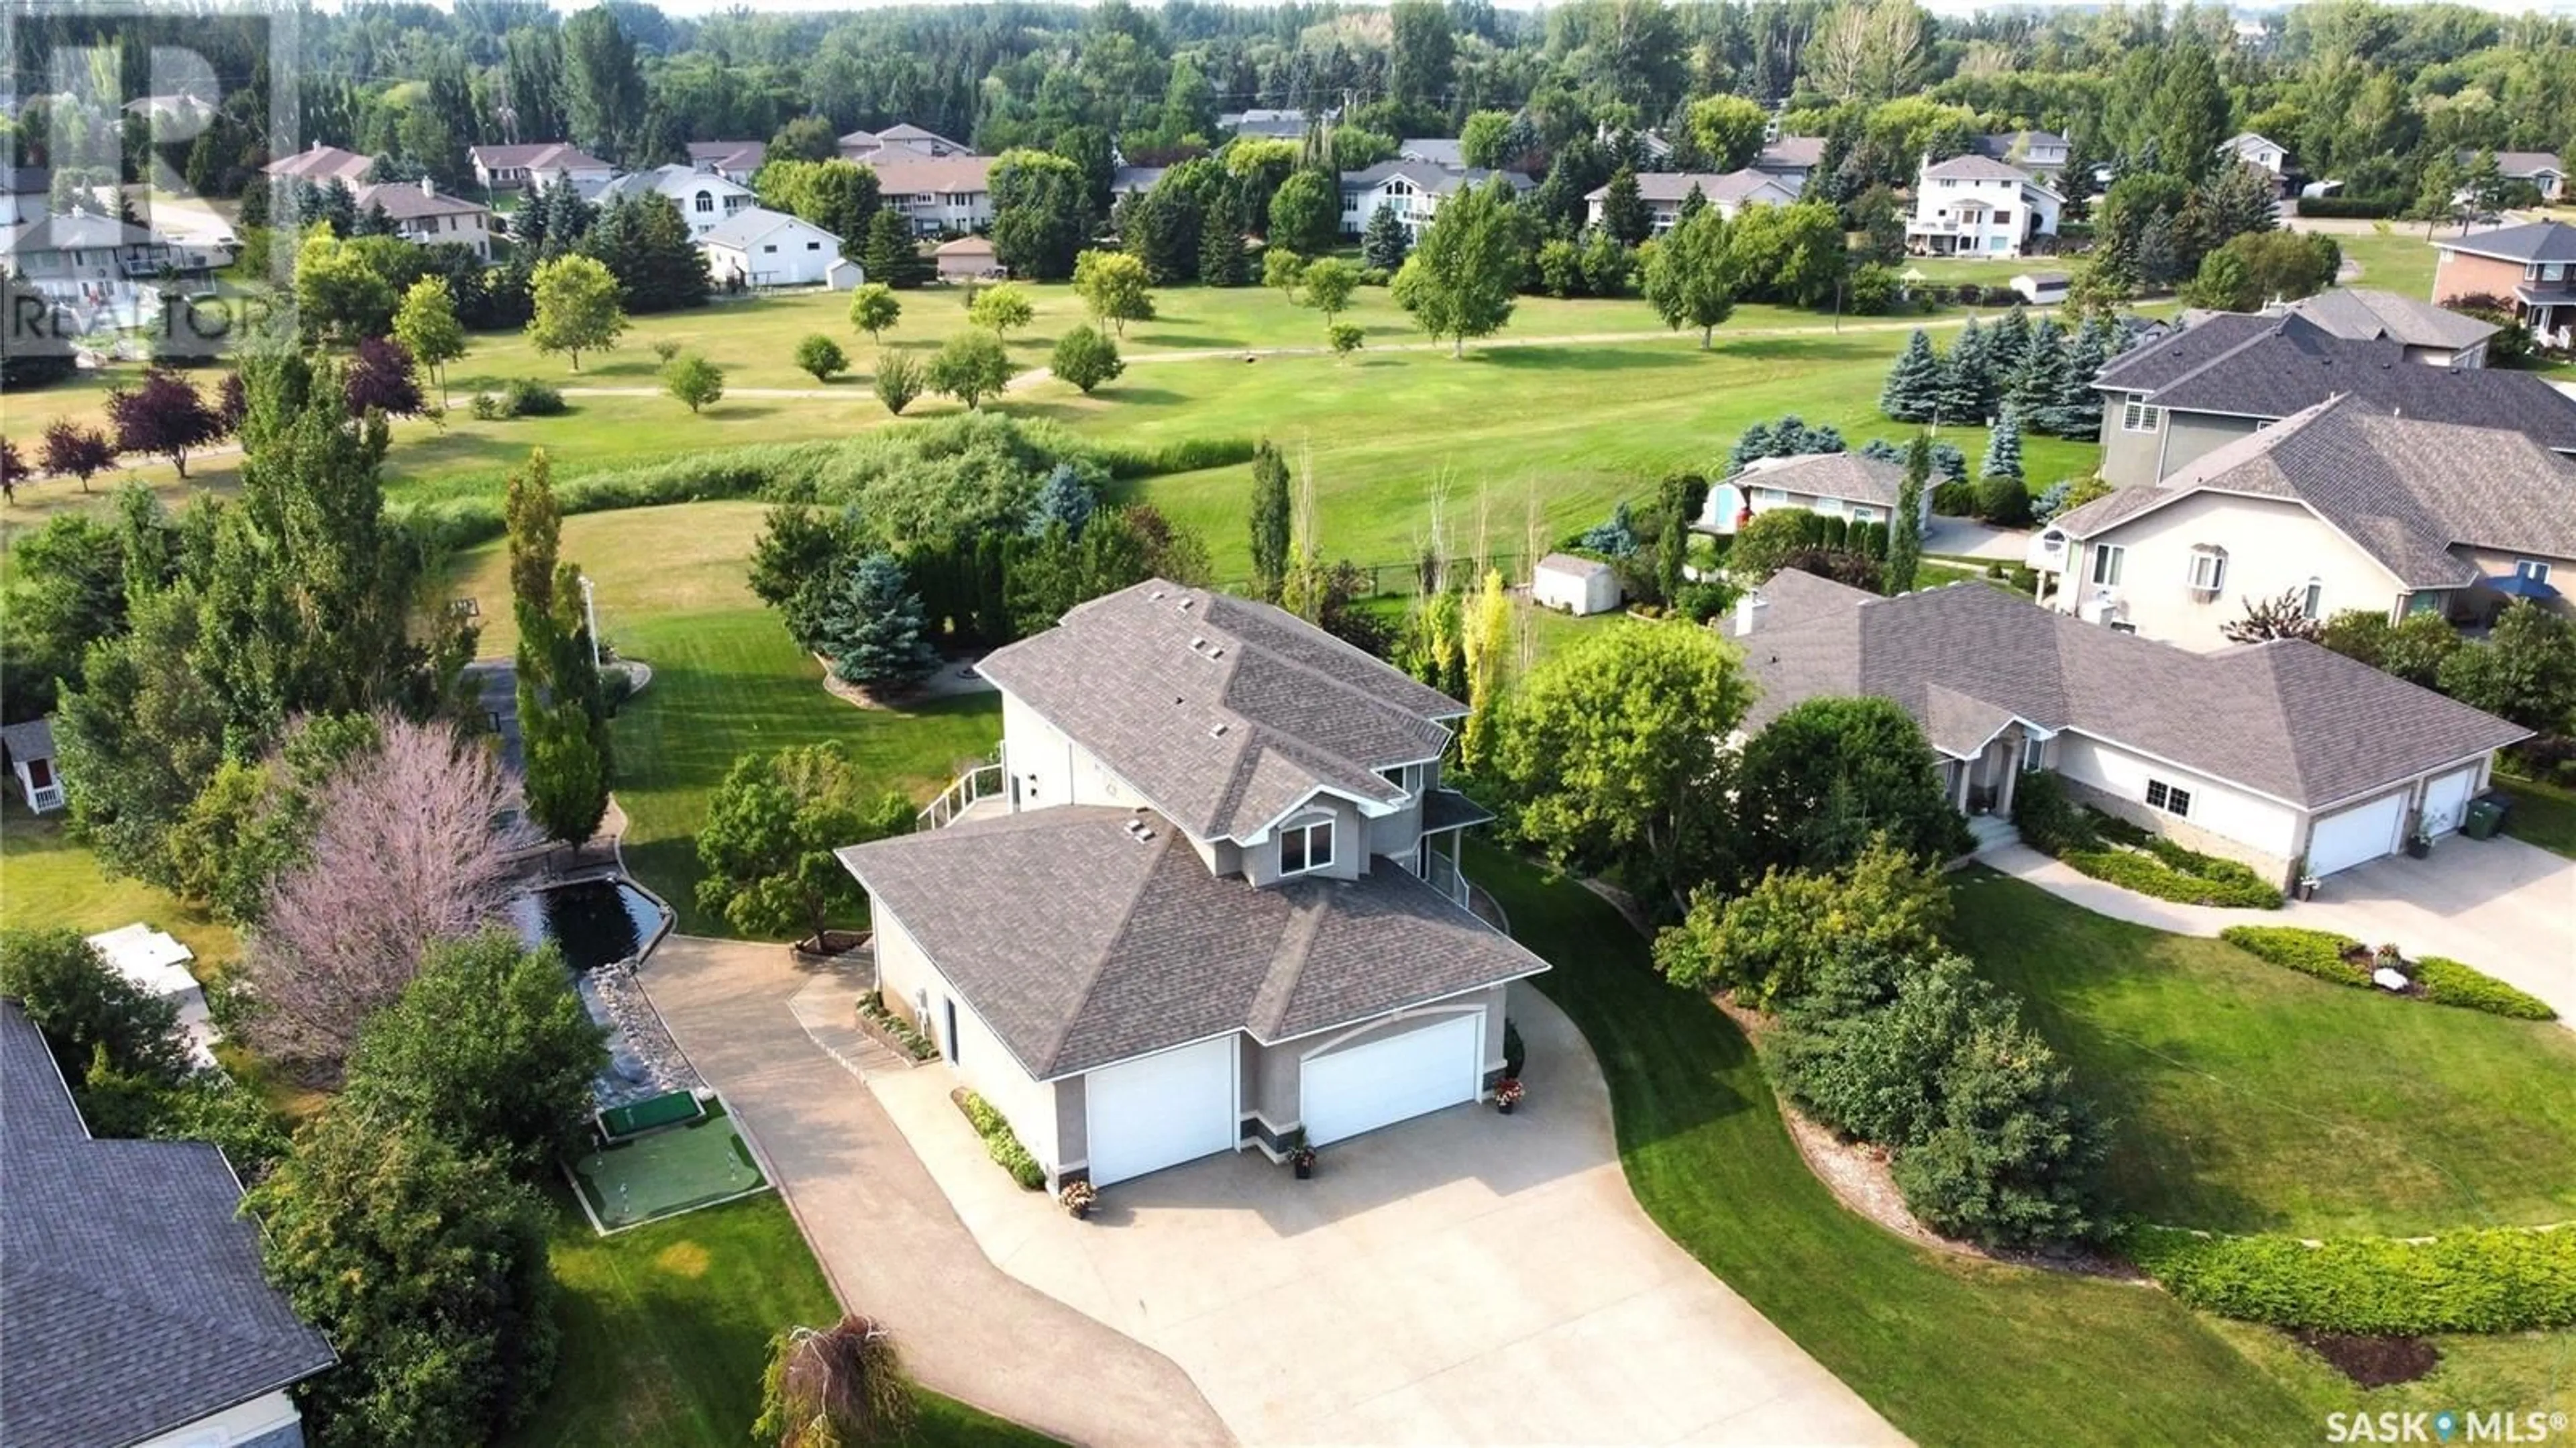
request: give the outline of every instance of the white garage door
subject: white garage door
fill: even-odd
[[[2322,877],[2391,853],[2398,846],[2397,833],[2404,811],[2404,796],[2400,794],[2317,819],[2313,830],[2306,867],[2311,876]]]
[[[1465,1013],[1400,1036],[1304,1060],[1301,1073],[1301,1121],[1311,1143],[1321,1145],[1475,1098],[1480,1094],[1483,1012]]]
[[[1232,1036],[1178,1048],[1089,1073],[1086,1079],[1087,1159],[1092,1183],[1102,1186],[1233,1147],[1238,1135],[1234,1076],[1237,1046]]]
[[[2430,781],[2423,810],[2423,824],[2427,835],[2438,836],[2456,830],[2462,822],[2478,771],[2474,765]]]

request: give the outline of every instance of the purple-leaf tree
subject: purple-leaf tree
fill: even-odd
[[[226,436],[237,434],[247,416],[248,406],[246,383],[240,371],[225,373],[218,387],[217,413]]]
[[[425,405],[411,352],[397,339],[377,338],[360,341],[344,378],[348,405],[352,416],[363,416],[372,409],[388,416],[413,416],[422,412]]]
[[[186,478],[186,455],[226,435],[222,419],[192,384],[170,371],[148,369],[138,387],[111,391],[106,400],[119,451],[160,456],[170,460],[182,479]]]
[[[418,972],[424,951],[434,941],[468,935],[502,914],[514,893],[511,855],[532,841],[522,826],[499,823],[514,804],[511,782],[487,747],[445,723],[417,724],[387,715],[378,720],[383,745],[350,761],[324,791],[308,856],[272,885],[263,921],[250,935],[245,967],[254,1008],[249,1030],[256,1045],[273,1054],[335,1077],[367,1016],[398,997]]]
[[[90,491],[91,477],[115,465],[116,449],[106,436],[95,428],[83,428],[66,417],[50,424],[44,433],[40,461],[45,471],[55,476],[71,476],[77,478],[84,493]]]

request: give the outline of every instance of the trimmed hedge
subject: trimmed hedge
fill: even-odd
[[[2390,219],[2397,214],[2397,204],[2391,201],[2361,198],[2325,197],[2300,197],[2296,203],[2296,214],[2303,218]]]
[[[1044,1170],[1018,1139],[1002,1114],[976,1093],[961,1088],[956,1094],[956,1102],[984,1141],[991,1158],[1005,1169],[1022,1188],[1029,1190],[1042,1190],[1046,1183]]]
[[[1113,479],[1124,480],[1250,463],[1258,447],[1254,440],[1241,438],[1185,439],[1150,446],[1130,443],[1090,443],[1092,455]]]
[[[2425,1241],[2373,1238],[2334,1239],[2315,1246],[2289,1236],[2207,1237],[2168,1228],[2140,1228],[2129,1234],[2125,1246],[2134,1260],[2182,1303],[2229,1317],[2286,1328],[2368,1335],[2511,1332],[2576,1326],[2576,1230],[2485,1229],[2460,1232]]]
[[[2375,989],[2370,969],[2345,959],[2347,952],[2362,949],[2362,943],[2335,932],[2294,927],[2237,926],[2222,930],[2221,939],[2267,962],[2336,984]],[[2412,962],[2412,975],[2424,990],[2425,1001],[2522,1020],[2547,1021],[2556,1019],[2557,1012],[2545,1002],[2462,963],[2444,957],[2427,956]]]
[[[2191,868],[2159,854],[2132,849],[2072,850],[2058,858],[2083,874],[2161,899],[2179,903],[2229,907],[2275,909],[2283,905],[2282,893],[2241,864],[2200,855],[2176,847],[2179,853],[2209,864]]]

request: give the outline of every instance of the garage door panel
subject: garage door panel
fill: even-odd
[[[1424,1113],[1475,1099],[1481,1093],[1481,1033],[1482,1011],[1465,1014],[1405,1034],[1305,1059],[1301,1071],[1301,1120],[1310,1142],[1319,1145],[1350,1137]]]
[[[2433,780],[2428,784],[2423,814],[2424,826],[2426,834],[2436,836],[2456,831],[2462,823],[2478,772],[2474,765]]]
[[[2312,831],[2306,869],[2311,876],[2323,877],[2392,853],[2397,844],[2397,831],[2404,812],[2404,795],[2393,796],[2318,818]]]
[[[1087,1165],[1096,1186],[1124,1180],[1233,1147],[1238,1135],[1234,1070],[1237,1050],[1234,1038],[1224,1037],[1156,1054],[1089,1073],[1085,1082]]]

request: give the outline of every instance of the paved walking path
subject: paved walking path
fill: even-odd
[[[2391,857],[2327,877],[2316,899],[2273,910],[2210,907],[2163,901],[2088,877],[2022,843],[1980,853],[1979,862],[2106,916],[2178,934],[2213,938],[2232,925],[2292,926],[2333,931],[2373,944],[2396,943],[2407,956],[2440,955],[2459,960],[2546,1001],[2560,1013],[2560,1025],[2576,1030],[2576,862],[2509,837],[2477,842],[2453,835],[2437,843],[2428,860]]]
[[[1189,1379],[1158,1353],[994,1269],[855,1069],[900,1063],[846,1022],[855,989],[830,971],[799,971],[783,947],[672,935],[652,955],[640,976],[681,1045],[759,1150],[844,1305],[888,1321],[919,1381],[939,1391],[1078,1444],[1226,1444],[1231,1438]]]

